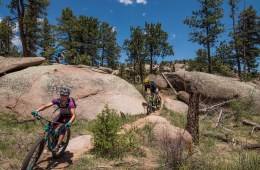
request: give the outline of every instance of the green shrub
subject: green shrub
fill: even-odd
[[[254,78],[253,77],[251,73],[242,73],[241,75],[241,79],[246,82],[250,81]]]
[[[116,111],[112,109],[109,109],[107,105],[106,105],[102,112],[98,115],[96,120],[91,129],[93,133],[94,141],[94,152],[99,156],[104,157],[108,157],[112,158],[122,156],[117,151],[119,148],[119,135],[116,133],[120,130],[121,126],[119,118],[120,118],[116,113]]]
[[[93,123],[91,130],[93,132],[94,144],[94,152],[97,156],[102,157],[114,159],[115,158],[122,158],[126,153],[127,152],[134,149],[138,147],[138,140],[136,135],[133,130],[126,131],[126,133],[121,135],[117,134],[121,130],[121,126],[123,121],[120,117],[121,116],[117,115],[115,110],[113,109],[109,109],[107,105],[106,105],[104,109],[102,111],[97,117],[97,118]]]
[[[85,54],[83,55],[76,56],[75,58],[74,58],[72,63],[78,65],[76,64],[80,64],[91,65],[91,61],[87,55]]]
[[[233,101],[229,103],[229,107],[230,107],[234,114],[235,121],[239,121],[240,120],[245,116],[249,114],[248,112],[249,106],[249,105],[241,101]]]

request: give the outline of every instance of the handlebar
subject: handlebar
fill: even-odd
[[[48,122],[49,123],[55,123],[63,125],[66,125],[64,123],[52,121],[45,118],[39,115],[38,115],[34,118],[41,121],[41,123],[45,125],[42,120],[42,119]]]

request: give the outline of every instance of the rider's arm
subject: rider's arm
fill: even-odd
[[[51,102],[47,104],[42,106],[35,111],[39,111],[37,112],[42,111],[54,105],[53,102]]]
[[[72,123],[73,123],[74,119],[75,121],[76,116],[75,112],[75,108],[72,108],[70,109],[72,117],[71,118],[69,122]]]

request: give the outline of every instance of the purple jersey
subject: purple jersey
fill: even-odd
[[[70,109],[72,108],[76,108],[74,101],[72,98],[69,98],[66,102],[64,106],[61,105],[61,101],[60,98],[55,98],[57,99],[54,99],[53,98],[52,103],[58,106],[60,110],[60,114],[66,116],[71,116],[71,114]]]
[[[67,104],[69,108],[76,108],[75,104],[74,104],[73,100],[70,100],[70,99],[66,102],[66,106]],[[57,99],[53,99],[52,102],[54,104],[55,104],[60,108],[61,107],[60,104],[60,98],[55,98]]]

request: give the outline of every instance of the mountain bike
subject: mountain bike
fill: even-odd
[[[161,106],[161,102],[156,96],[156,94],[150,94],[148,97],[147,111],[147,115],[151,114],[153,111],[153,109],[154,107],[159,110]]]
[[[32,170],[35,166],[42,153],[44,149],[45,145],[47,145],[48,150],[52,152],[52,156],[55,158],[61,157],[65,150],[69,142],[70,136],[70,128],[67,128],[67,129],[62,142],[61,143],[60,148],[58,152],[54,152],[52,151],[56,145],[58,141],[59,135],[60,135],[62,126],[65,126],[65,124],[58,122],[51,121],[37,114],[36,119],[38,120],[46,127],[48,126],[50,128],[45,128],[45,132],[39,136],[27,154],[23,162],[23,164],[21,170]],[[56,126],[60,124],[59,128],[55,129],[55,125]]]

